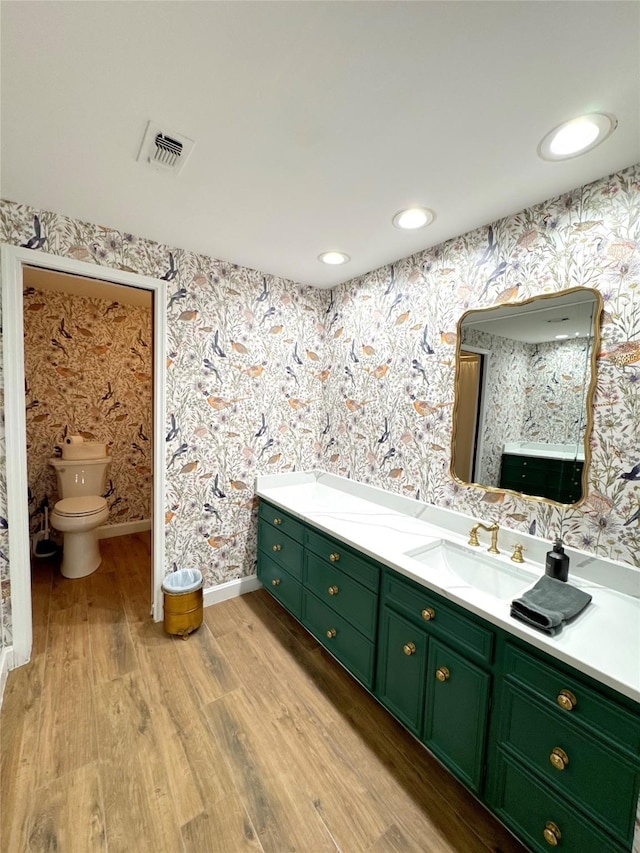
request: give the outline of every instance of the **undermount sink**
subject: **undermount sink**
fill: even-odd
[[[405,552],[407,556],[438,572],[445,572],[453,579],[458,581],[460,585],[468,585],[484,593],[499,599],[511,599],[516,597],[537,580],[537,576],[515,565],[506,564],[496,558],[445,540]]]

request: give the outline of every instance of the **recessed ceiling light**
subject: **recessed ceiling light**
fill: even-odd
[[[392,222],[395,227],[404,230],[413,230],[421,228],[432,223],[435,217],[432,211],[425,208],[417,207],[400,211],[394,215]]]
[[[350,259],[349,255],[342,252],[334,251],[329,251],[323,253],[318,256],[318,259],[322,262],[329,265],[339,265],[347,263]]]
[[[568,159],[586,153],[604,141],[617,127],[617,120],[611,115],[597,113],[582,116],[563,123],[546,135],[538,147],[538,154],[542,159],[554,161]]]

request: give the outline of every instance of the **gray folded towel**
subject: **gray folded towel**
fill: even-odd
[[[575,617],[591,602],[592,596],[582,590],[576,588],[567,583],[545,575],[529,590],[511,604],[511,616],[553,635],[559,632],[562,627],[562,623]]]

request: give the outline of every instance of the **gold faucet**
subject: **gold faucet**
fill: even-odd
[[[499,554],[500,552],[497,547],[499,526],[496,522],[489,526],[482,523],[476,523],[469,532],[469,545],[476,546],[480,545],[478,538],[478,530],[481,528],[486,531],[491,533],[491,543],[488,549],[488,553]]]

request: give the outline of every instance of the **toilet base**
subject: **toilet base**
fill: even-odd
[[[99,542],[94,529],[88,531],[68,532],[64,533],[63,552],[61,567],[61,573],[64,577],[74,579],[91,575],[100,565],[102,560],[99,548]]]

